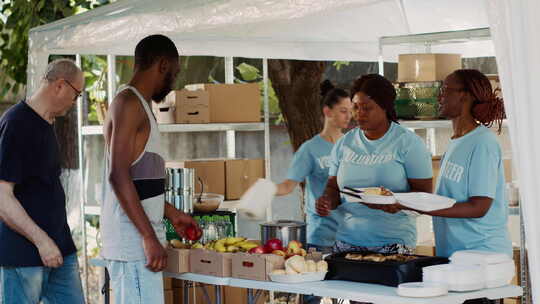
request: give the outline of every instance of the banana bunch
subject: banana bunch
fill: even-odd
[[[253,248],[254,248],[260,245],[254,241],[250,241],[243,237],[230,237],[224,238],[219,240],[210,242],[204,245],[197,243],[192,246],[193,249],[200,248],[208,250],[212,250],[218,252],[224,253],[227,252],[231,253],[240,252],[246,252]]]

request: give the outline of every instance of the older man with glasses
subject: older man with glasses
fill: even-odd
[[[53,126],[55,118],[66,114],[80,95],[83,88],[83,74],[73,61],[66,59],[60,59],[50,63],[38,89],[30,98],[15,105],[6,112],[0,120],[0,303],[6,304],[25,303],[33,304],[42,303],[85,303],[78,268],[76,249],[67,221],[65,194],[60,180],[61,166],[58,143]]]

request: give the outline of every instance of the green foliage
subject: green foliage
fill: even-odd
[[[259,69],[252,65],[246,63],[242,63],[235,67],[241,75],[241,79],[235,79],[235,82],[243,82],[258,83],[260,89],[261,95],[261,103],[264,107],[264,81]],[[276,93],[273,87],[270,78],[268,81],[268,91],[269,109],[270,115],[276,117],[275,124],[280,124],[283,120],[279,103]]]
[[[81,57],[82,69],[84,71],[86,92],[88,92],[89,109],[88,110],[88,122],[92,124],[98,123],[97,108],[100,103],[107,102],[107,69],[108,69],[106,56],[90,55]]]
[[[16,92],[26,84],[26,78],[28,47],[28,33],[31,28],[42,25],[109,3],[109,0],[5,0],[0,2],[0,68],[3,72],[0,76],[0,84],[2,87],[0,98],[4,96],[11,91]],[[5,85],[10,78],[15,82],[13,86]]]
[[[347,66],[351,63],[348,61],[335,61],[333,64],[333,65],[336,69],[338,72],[343,66]]]

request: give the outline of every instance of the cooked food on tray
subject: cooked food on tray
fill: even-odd
[[[350,253],[346,254],[345,258],[351,260],[361,260],[359,261],[363,260],[363,255],[361,254],[353,253]]]
[[[386,258],[384,255],[380,254],[370,254],[363,256],[363,260],[366,261],[379,262],[383,262],[387,259]]]
[[[386,189],[383,187],[369,187],[371,188],[367,188],[363,189],[363,194],[370,195],[391,196],[394,194],[392,192],[387,189]]]
[[[405,255],[397,254],[392,254],[394,255],[385,256],[386,260],[391,260],[401,262],[407,262],[415,259],[418,257]]]
[[[382,254],[369,254],[351,253],[347,253],[344,259],[360,261],[364,261],[381,262],[388,261],[407,262],[415,259],[418,257],[399,254],[395,254],[386,256]]]

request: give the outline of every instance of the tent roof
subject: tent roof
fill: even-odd
[[[378,39],[383,36],[405,35],[419,33],[462,30],[489,27],[483,1],[473,0],[247,0],[122,0],[115,3],[30,30],[30,54],[101,54],[132,55],[137,41],[150,34],[162,33],[173,39],[183,55],[198,55],[320,60],[377,61],[379,54]],[[430,49],[434,52],[459,52],[465,57],[493,56],[492,41],[473,41],[458,45],[452,44],[433,45]],[[425,50],[423,46],[393,46],[384,49],[385,60],[395,60],[397,54]]]

